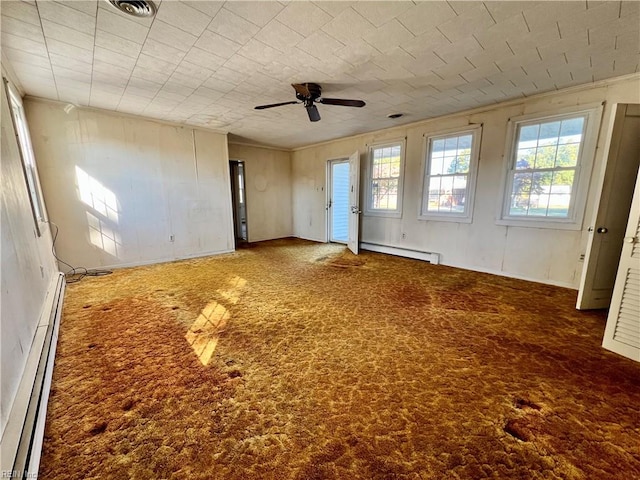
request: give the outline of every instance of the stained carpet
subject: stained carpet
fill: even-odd
[[[340,246],[279,239],[221,256],[120,270],[107,277],[89,278],[67,287],[41,465],[42,479],[482,479],[640,479],[640,365],[600,348],[606,318],[603,312],[579,312],[574,309],[575,291],[367,252],[355,257]]]

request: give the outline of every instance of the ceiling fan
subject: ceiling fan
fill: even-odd
[[[327,105],[336,105],[352,107],[362,107],[366,105],[365,101],[359,100],[342,99],[332,98],[326,98],[321,96],[321,86],[315,83],[305,83],[301,84],[292,84],[292,87],[295,88],[297,101],[293,101],[271,104],[256,106],[255,109],[261,110],[286,105],[303,103],[306,109],[311,122],[315,122],[321,119],[320,115],[315,103],[319,103]]]

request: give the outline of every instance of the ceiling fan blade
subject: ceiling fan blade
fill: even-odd
[[[320,103],[330,105],[336,105],[352,107],[362,107],[366,105],[365,101],[359,100],[342,99],[330,98],[326,98],[322,97],[317,101]]]
[[[321,118],[318,110],[316,106],[312,104],[310,105],[305,105],[309,118],[310,121],[313,122],[319,121]]]
[[[260,110],[265,109],[286,105],[295,104],[301,103],[297,101],[289,101],[287,102],[278,103],[272,104],[262,105],[254,107],[254,109]]]
[[[297,91],[295,92],[301,95],[301,96],[306,98],[311,97],[311,93],[307,85],[308,84],[292,84],[292,87]]]

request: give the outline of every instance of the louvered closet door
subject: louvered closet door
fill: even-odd
[[[640,211],[640,174],[638,174],[626,232],[615,284],[603,342],[603,347],[640,362]]]

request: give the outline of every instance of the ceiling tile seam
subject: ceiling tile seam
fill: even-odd
[[[531,30],[529,26],[529,23],[526,18],[525,13],[526,12],[522,11],[520,12],[526,27],[527,27],[527,33],[531,33]]]
[[[228,68],[228,69],[238,73],[243,73],[227,65],[231,60],[234,56],[238,56],[242,58],[250,61],[255,62],[255,61],[247,57],[246,57],[240,53],[235,53],[233,56],[225,60],[225,62],[218,68]],[[281,81],[277,78],[273,77],[267,73],[264,69],[265,66],[262,66],[259,71],[266,76],[276,81]],[[252,40],[266,46],[269,46],[265,44],[265,43],[258,39],[253,35]],[[315,59],[321,62],[323,60],[319,58],[304,50],[302,50],[306,53],[311,56]],[[271,47],[284,55],[287,52],[283,52],[279,49],[275,47]],[[235,92],[238,85],[231,90],[231,92]],[[215,74],[217,70],[213,72]],[[257,32],[259,33],[262,29]],[[206,82],[208,79],[204,81]],[[338,42],[341,43],[342,45],[342,42]]]
[[[40,14],[38,2],[36,0],[35,6],[38,14],[38,18],[40,23],[40,27],[44,41],[45,47],[47,50],[47,56],[49,63],[51,73],[56,91],[57,99],[60,100],[60,96],[58,87],[55,74],[54,75],[53,66],[51,60],[51,55],[48,44],[47,39],[44,33],[44,29],[42,23],[42,18]]]
[[[29,22],[24,19],[24,17],[15,16],[11,14],[12,12],[7,13],[6,10],[2,11],[2,16],[6,17],[11,18],[14,20],[17,20],[24,23],[29,24],[27,25],[38,26],[36,24]],[[38,16],[39,18],[39,13]]]
[[[50,23],[73,30],[76,32],[87,35],[89,35],[89,34],[71,26],[69,24],[61,23],[53,19],[44,17],[45,18],[41,18],[41,21],[44,20]],[[96,18],[86,14],[83,14],[86,16],[91,18],[91,20],[97,23]],[[57,4],[59,2],[52,2]]]
[[[99,7],[96,1],[96,13],[94,27],[94,38],[92,55],[91,74],[91,79],[89,91],[89,98],[86,100],[88,105],[91,101],[92,94],[93,90],[94,80],[95,56],[96,44],[97,37],[98,13]]]
[[[27,39],[35,42],[36,40],[29,36],[26,31],[23,35],[21,30],[8,30],[4,28],[1,34],[9,34],[18,37]],[[32,24],[19,19],[12,17],[3,14],[2,16],[21,23],[33,27],[37,27]],[[44,32],[43,35],[44,37]]]
[[[370,21],[356,10],[350,6],[339,14],[342,16],[347,9],[351,10],[354,14],[358,16],[364,21],[370,25],[373,29],[377,30],[378,28]],[[315,32],[320,31],[346,46],[346,44],[332,35],[331,33],[325,30],[325,27],[333,21],[329,21]],[[368,44],[365,39],[361,36],[357,38],[364,41]],[[338,17],[334,17],[334,19],[336,18]],[[410,31],[409,29],[406,30]]]
[[[116,111],[120,109],[120,105],[122,102],[125,93],[131,81],[132,76],[138,65],[139,60],[150,32],[155,20],[155,16],[154,16],[147,30],[145,38],[137,55],[135,63],[132,69],[126,84],[120,97],[118,104],[115,109]],[[100,11],[99,9],[97,15],[98,15]],[[96,17],[96,24],[98,23]]]
[[[72,5],[77,2],[73,2],[73,1],[68,4],[67,3],[63,3],[59,0],[55,0],[51,3],[53,3],[65,6],[74,10],[77,12],[90,16],[92,16],[84,11],[85,10],[78,9],[73,6]]]
[[[185,33],[195,36],[199,38],[206,29],[207,31],[213,20],[218,14],[219,10],[209,21],[206,26],[203,30],[199,35],[195,35],[192,31],[188,31],[183,29],[177,25],[172,23],[170,23],[164,20],[158,20],[158,22],[164,23]],[[209,16],[199,11],[197,11],[201,14],[205,16]],[[158,8],[158,11],[162,6],[162,2]]]
[[[223,7],[217,12],[204,30],[214,33],[223,37],[229,40],[235,41],[235,39],[227,37],[227,36],[209,29],[214,20],[220,15],[223,9],[227,13],[240,18],[244,20],[257,28],[258,28],[256,34],[261,31],[263,27],[262,27],[247,19],[225,8],[225,6],[221,6]],[[249,40],[255,38],[255,34],[249,38]]]
[[[42,56],[35,53],[26,49],[20,48],[15,47],[17,46],[12,46],[8,47],[6,46],[3,48],[13,50],[33,55],[44,59],[45,58],[49,58],[48,53],[48,49],[47,52],[47,56]],[[46,42],[42,42],[44,43],[42,45],[46,47]],[[27,38],[25,37],[20,37],[23,38]]]
[[[452,6],[450,1],[448,0],[445,3],[449,6],[456,16],[460,16],[461,13],[458,13],[453,6]]]
[[[494,23],[494,25],[498,23],[491,13],[487,6],[486,7],[486,2],[483,1],[482,4],[484,8],[491,18]]]
[[[96,44],[96,46],[107,51],[123,55],[133,59],[136,57],[122,53],[122,50],[117,49],[117,47],[111,47],[111,42],[104,42],[103,44],[99,45]],[[140,50],[142,50],[142,46],[140,43],[129,40],[122,37],[101,29],[97,27],[96,30],[96,41],[98,32],[116,37],[121,40],[134,44],[140,47]]]
[[[184,60],[181,60],[179,64],[175,66],[174,70],[172,72],[167,79],[158,90],[154,96],[143,110],[144,113],[153,103],[163,90],[163,89],[175,73]],[[182,100],[179,103],[169,110],[165,116],[168,115],[176,110],[198,90],[207,81],[212,77],[210,76],[199,84],[197,87],[193,88],[193,91]],[[208,107],[204,107],[196,113],[202,113]]]

